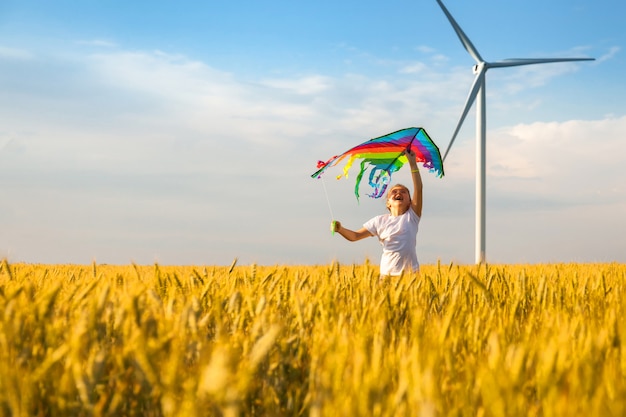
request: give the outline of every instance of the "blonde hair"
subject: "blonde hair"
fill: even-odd
[[[398,188],[404,188],[407,192],[409,196],[409,201],[411,198],[411,196],[409,188],[402,184],[396,184],[388,188],[386,195],[385,202],[385,203],[387,210],[390,211],[389,203],[389,199],[390,193],[393,189]]]

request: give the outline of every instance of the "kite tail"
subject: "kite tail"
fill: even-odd
[[[360,199],[359,188],[360,184],[363,176],[367,168],[366,166],[366,162],[365,160],[361,162],[360,167],[360,171],[358,175],[357,174],[356,182],[354,190],[357,200],[357,202],[361,203],[360,202],[359,197]]]
[[[379,198],[383,196],[387,188],[391,178],[391,174],[387,171],[379,168],[373,168],[370,173],[369,180],[369,184],[374,190],[373,194],[368,194],[369,197],[375,198]],[[381,171],[378,175],[376,173]]]

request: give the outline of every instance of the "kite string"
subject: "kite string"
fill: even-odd
[[[322,181],[324,191],[329,210],[331,217],[331,229],[333,236],[335,232],[334,228],[335,222],[335,218],[332,209],[330,201],[324,179],[321,175],[320,178]]]
[[[331,220],[334,220],[334,217],[330,201],[326,186],[324,180],[323,176],[319,176],[322,181],[324,191],[326,199],[330,213],[331,217]]]

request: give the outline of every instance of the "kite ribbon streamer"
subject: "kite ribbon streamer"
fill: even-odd
[[[337,180],[343,176],[348,177],[348,172],[355,160],[362,159],[359,172],[356,179],[355,194],[359,200],[359,187],[363,176],[368,168],[372,167],[369,176],[369,185],[375,190],[367,196],[374,198],[379,198],[384,195],[393,173],[397,171],[408,161],[405,153],[409,148],[415,153],[417,162],[421,164],[431,172],[441,178],[444,174],[443,165],[439,149],[422,127],[411,127],[369,140],[352,148],[340,155],[335,156],[324,162],[318,161],[318,171],[311,175],[312,178],[320,178],[327,168],[335,166],[348,156],[348,160],[343,169],[343,174],[337,176]]]

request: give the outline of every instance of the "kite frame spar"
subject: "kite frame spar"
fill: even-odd
[[[369,177],[369,185],[374,189],[373,193],[367,195],[373,198],[379,198],[384,194],[391,179],[392,174],[397,171],[408,161],[405,153],[409,148],[415,153],[417,162],[422,163],[425,168],[434,173],[440,178],[444,176],[443,163],[439,149],[424,129],[420,127],[410,127],[371,139],[348,150],[340,155],[334,156],[325,162],[319,160],[317,171],[310,176],[314,178],[320,178],[327,168],[335,166],[347,157],[350,157],[343,169],[343,174],[338,175],[337,179],[348,176],[348,172],[356,159],[362,159],[354,190],[357,200],[359,200],[359,189],[362,177],[368,169],[372,168]]]

